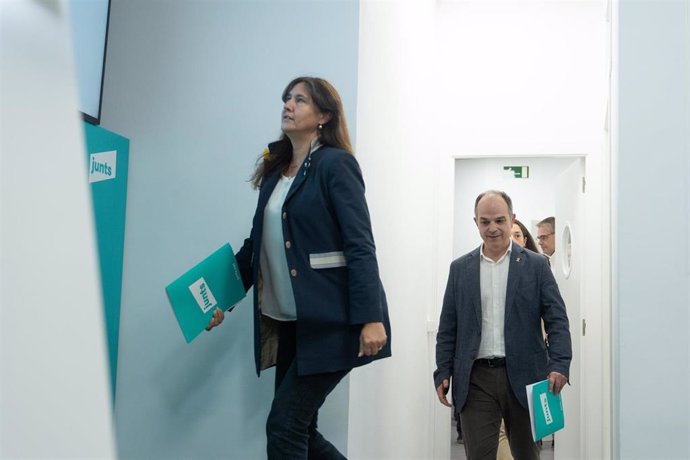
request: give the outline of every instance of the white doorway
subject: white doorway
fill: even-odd
[[[566,414],[566,428],[556,435],[556,445],[553,452],[555,460],[582,458],[584,440],[583,421],[587,419],[584,413],[582,393],[586,367],[583,363],[581,339],[581,326],[584,314],[580,306],[582,286],[579,274],[585,258],[580,236],[584,231],[585,202],[584,198],[585,170],[585,156],[545,156],[537,157],[507,157],[455,158],[453,221],[453,260],[479,246],[481,241],[472,217],[475,198],[481,192],[488,189],[500,189],[511,195],[516,216],[536,238],[536,224],[545,217],[556,216],[557,253],[552,262],[568,310],[574,354],[570,377],[573,384],[564,390],[564,403]],[[564,243],[570,234],[569,244]]]

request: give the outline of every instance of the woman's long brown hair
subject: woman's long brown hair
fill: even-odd
[[[330,115],[329,121],[323,125],[319,132],[318,140],[324,146],[330,146],[339,148],[353,155],[349,133],[340,96],[334,87],[326,80],[315,77],[300,76],[294,79],[287,85],[282,94],[282,98],[284,102],[291,90],[299,83],[304,83],[315,105],[321,113]],[[251,178],[252,185],[258,188],[265,177],[277,170],[282,170],[289,166],[292,159],[292,143],[283,133],[279,140],[270,144],[268,152],[264,152],[257,162],[257,166]]]

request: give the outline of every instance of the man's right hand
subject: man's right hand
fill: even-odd
[[[448,407],[452,407],[447,398],[447,394],[449,389],[449,379],[444,379],[441,384],[437,388],[437,395],[440,402],[444,405]]]

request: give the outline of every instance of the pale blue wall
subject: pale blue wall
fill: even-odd
[[[618,340],[613,352],[619,357],[614,392],[617,396],[617,423],[613,441],[618,443],[620,459],[690,459],[690,400],[688,383],[690,379],[690,268],[689,264],[690,178],[690,3],[682,0],[662,1],[621,1],[619,7],[619,128],[618,175],[616,188],[618,220],[617,229],[613,237],[617,242],[618,292],[617,315],[614,319]]]
[[[251,304],[246,300],[228,317],[224,326],[186,346],[163,292],[164,286],[196,261],[227,241],[237,248],[248,234],[257,195],[246,182],[264,145],[278,136],[282,89],[291,78],[304,73],[326,77],[340,90],[352,130],[355,125],[357,81],[358,3],[354,1],[164,1],[112,0],[102,125],[131,139],[131,143],[116,414],[120,458],[262,458],[265,450],[264,423],[272,397],[273,371],[256,378],[253,365]],[[320,420],[324,430],[343,451],[347,443],[348,391],[345,381],[328,401]]]

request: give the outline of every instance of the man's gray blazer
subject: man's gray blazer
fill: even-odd
[[[523,406],[527,407],[525,386],[546,378],[551,371],[556,371],[568,377],[572,354],[569,324],[564,303],[551,270],[544,256],[525,249],[512,242],[512,247],[507,285],[504,328],[507,374],[514,393]],[[451,379],[453,403],[459,409],[463,408],[467,397],[471,371],[480,346],[482,313],[480,294],[480,250],[478,248],[452,262],[444,298],[437,337],[436,356],[437,368],[434,374],[434,383],[437,388],[444,379]],[[541,325],[542,318],[550,347],[545,346]]]

